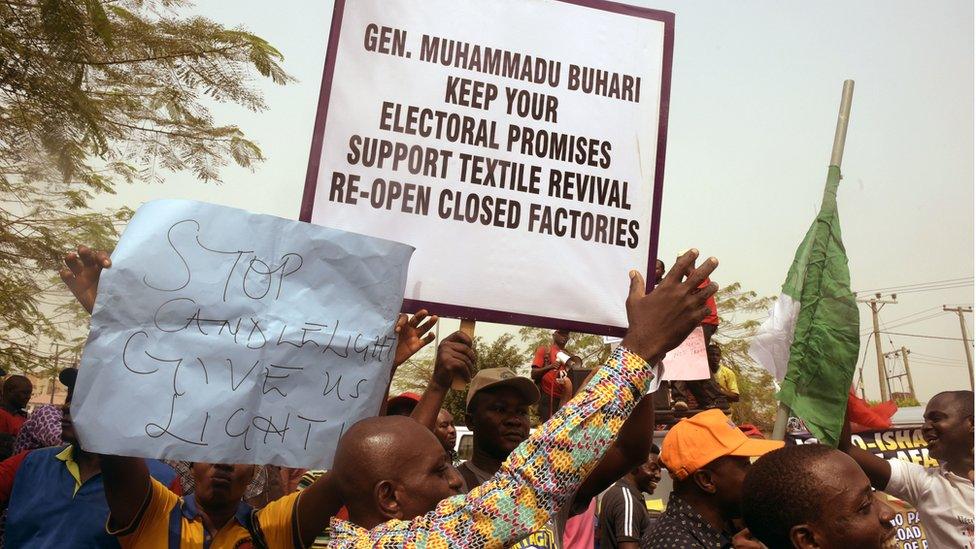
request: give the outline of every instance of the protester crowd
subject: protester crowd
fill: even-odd
[[[973,391],[940,392],[926,406],[923,434],[939,469],[897,460],[886,461],[851,444],[846,430],[837,449],[817,444],[792,445],[766,439],[752,426],[736,426],[726,414],[739,396],[734,372],[721,364],[721,349],[710,341],[718,322],[710,276],[718,263],[713,257],[699,263],[696,249],[683,254],[668,273],[658,261],[656,290],[646,295],[643,276],[632,271],[626,306],[629,330],[609,359],[575,387],[567,372],[582,363],[568,351],[569,332],[555,331],[552,344],[538,348],[530,379],[503,368],[475,369],[478,360],[470,337],[459,331],[445,338],[437,347],[434,370],[424,392],[385,399],[377,415],[352,425],[339,440],[331,471],[307,471],[247,464],[169,462],[88,452],[72,426],[70,407],[77,370],[65,370],[59,379],[68,389],[67,405],[24,412],[32,389],[24,376],[7,376],[0,399],[0,448],[8,457],[0,463],[0,503],[5,508],[4,547],[117,547],[150,548],[420,547],[715,548],[880,548],[891,542],[893,512],[874,491],[883,490],[917,507],[931,547],[973,547]],[[698,326],[704,327],[712,379],[662,385],[662,358]],[[112,266],[107,254],[82,247],[66,256],[62,278],[84,308],[93,311],[101,270]],[[394,369],[434,339],[430,331],[437,319],[423,311],[398,320]],[[456,377],[468,381],[463,422],[474,438],[471,459],[460,461],[456,452],[456,419],[442,407]],[[654,393],[668,395],[675,412],[692,411],[670,428],[659,447],[651,440],[656,426]],[[664,469],[674,483],[664,512],[652,517],[645,502],[661,480]],[[531,430],[531,411],[543,422]],[[112,418],[104,418],[103,428],[112,429]]]

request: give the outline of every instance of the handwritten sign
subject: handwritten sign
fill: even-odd
[[[667,353],[663,361],[664,367],[663,380],[697,380],[708,379],[711,375],[708,362],[703,330],[699,325],[689,335],[678,347]]]
[[[412,248],[403,244],[221,206],[178,200],[159,200],[139,208],[112,255],[113,267],[102,273],[89,338],[84,351],[72,411],[79,436],[86,450],[119,455],[212,462],[275,464],[296,467],[329,467],[340,434],[357,419],[376,414],[388,383],[396,341],[393,329],[402,298]]]
[[[406,289],[407,309],[427,307],[443,315],[506,323],[568,329],[603,335],[623,335],[627,325],[624,307],[629,269],[654,270],[663,182],[674,14],[599,0],[336,0],[300,219],[405,242],[417,247]]]

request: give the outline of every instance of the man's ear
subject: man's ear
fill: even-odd
[[[396,492],[396,487],[392,481],[384,480],[377,483],[374,489],[374,498],[379,512],[384,516],[390,519],[397,519],[402,518],[402,515]]]
[[[800,524],[791,528],[790,533],[790,538],[795,548],[806,549],[812,549],[820,547],[817,537],[813,529],[808,524]]]
[[[465,426],[469,426],[473,425],[473,416],[470,412],[466,411],[465,410],[464,418]]]
[[[692,474],[692,479],[699,488],[704,492],[710,494],[716,494],[717,488],[712,477],[713,473],[707,469],[699,469]]]

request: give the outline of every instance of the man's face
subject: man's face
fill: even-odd
[[[750,466],[750,457],[724,456],[712,461],[702,469],[708,469],[715,488],[716,500],[726,518],[737,518],[741,516],[741,507],[742,489],[745,476]]]
[[[503,386],[483,391],[477,395],[477,399],[468,415],[467,423],[474,434],[474,442],[478,449],[497,459],[504,460],[520,444],[529,437],[529,429],[528,405],[518,391],[511,387]]]
[[[707,359],[711,372],[714,373],[718,371],[720,366],[721,356],[721,350],[717,345],[711,344],[706,348],[707,355]]]
[[[569,337],[569,333],[565,331],[558,330],[553,332],[553,341],[555,345],[561,349],[564,349],[568,343]]]
[[[449,452],[454,449],[456,441],[456,430],[453,424],[454,419],[452,414],[445,409],[441,409],[438,415],[436,427],[434,433],[442,445],[445,450]]]
[[[70,411],[70,403],[67,403],[62,406],[61,433],[61,437],[63,442],[74,445],[77,445],[77,437],[74,429]]]
[[[947,459],[967,449],[971,451],[973,442],[973,410],[964,410],[952,394],[940,394],[931,400],[926,407],[922,432],[923,437],[927,443],[930,455],[937,459]]]
[[[661,479],[661,467],[659,461],[659,455],[651,453],[648,456],[647,460],[636,469],[634,476],[637,486],[640,490],[649,494],[653,493]]]
[[[404,462],[404,467],[397,483],[396,494],[400,510],[400,519],[409,520],[433,510],[440,501],[460,493],[463,482],[462,477],[451,463],[442,446],[425,430],[428,436],[418,432],[418,436],[409,437],[402,450],[404,455],[412,457]]]
[[[824,549],[860,548],[871,549],[883,547],[895,532],[891,521],[894,517],[892,510],[874,494],[868,479],[859,466],[847,455],[838,452],[826,457],[814,473],[822,486],[822,495],[818,499],[822,506],[819,518],[808,526],[817,543],[807,545]]]
[[[195,497],[202,506],[224,506],[241,500],[257,469],[254,465],[238,464],[215,464],[195,462],[192,466],[192,472],[195,482]]]
[[[30,400],[33,388],[32,384],[28,380],[24,379],[15,382],[6,387],[4,393],[5,399],[16,408],[21,409],[26,407]]]
[[[656,260],[655,267],[655,282],[659,282],[663,279],[665,272],[665,267],[663,261],[660,260]]]

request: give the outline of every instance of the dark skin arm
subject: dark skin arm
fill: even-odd
[[[726,391],[723,387],[719,387],[719,391],[724,395],[729,402],[739,402],[740,398],[740,394],[729,391]]]
[[[865,473],[874,488],[878,490],[885,490],[891,478],[891,466],[887,461],[856,446],[851,443],[851,427],[846,413],[838,447],[838,449],[853,458]]]
[[[645,395],[622,426],[617,438],[596,467],[584,481],[574,499],[574,511],[585,507],[589,501],[646,459],[650,451],[655,423],[654,405],[652,395]],[[687,287],[697,287],[717,265],[717,261],[710,259],[698,269],[691,269],[695,253],[689,252],[678,261],[655,291],[665,295],[678,294],[693,295],[698,292],[687,292]],[[631,351],[645,348],[645,338],[650,339],[656,335],[651,333],[629,332],[621,344]],[[628,301],[628,315],[634,314],[631,303],[644,297],[645,281],[638,272],[632,275],[631,296]],[[651,365],[663,360],[663,356],[652,356],[636,351]],[[718,287],[713,283],[701,290],[705,296],[714,294]],[[676,343],[665,348],[673,348]]]
[[[143,459],[121,456],[101,455],[101,469],[107,502],[110,510],[113,526],[118,527],[128,526],[134,521],[150,490],[150,477],[148,469]],[[84,309],[91,314],[97,294],[98,281],[102,270],[112,265],[107,253],[80,246],[76,252],[69,252],[64,259],[66,267],[59,272],[62,279]]]
[[[617,438],[601,460],[583,482],[575,497],[573,505],[574,511],[581,511],[587,507],[591,499],[597,496],[639,464],[646,460],[651,447],[655,423],[654,403],[651,395],[646,395],[640,401],[630,416],[623,424]]]
[[[411,414],[412,418],[426,427],[433,432],[436,427],[437,417],[448,391],[457,376],[469,382],[477,356],[472,346],[472,339],[464,333],[458,330],[443,340],[438,347],[433,374],[419,402]]]
[[[571,379],[567,375],[556,382],[561,386],[562,390],[559,403],[559,407],[561,407],[567,403],[573,396],[573,387]]]
[[[136,518],[150,492],[151,486],[149,471],[143,459],[130,457],[107,455],[101,455],[101,470],[105,493],[110,512],[111,524],[114,528],[126,527],[132,524]]]
[[[558,365],[554,365],[550,365],[541,367],[533,367],[531,370],[531,375],[533,382],[540,383],[543,376],[548,372],[558,367]]]
[[[422,309],[408,319],[406,314],[399,315],[394,331],[397,335],[397,345],[393,365],[384,395],[377,415],[382,416],[386,414],[387,401],[389,400],[389,390],[398,367],[408,360],[417,352],[434,340],[435,334],[429,332],[436,324],[439,318],[435,315],[428,317],[428,310]]]
[[[337,514],[343,505],[336,482],[331,470],[321,476],[310,486],[302,492],[296,504],[295,516],[298,526],[298,532],[303,546],[310,546],[329,524],[330,519]]]

